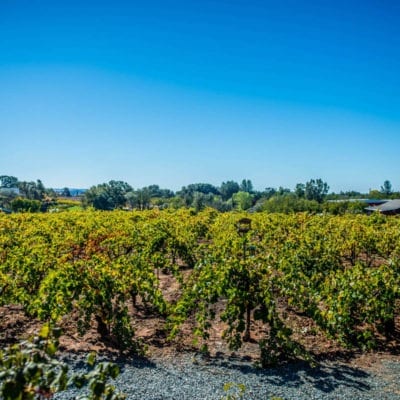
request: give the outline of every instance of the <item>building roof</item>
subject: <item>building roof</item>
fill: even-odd
[[[371,206],[378,205],[382,204],[390,200],[385,199],[373,199],[357,198],[354,198],[350,199],[341,199],[331,200],[327,200],[327,202],[334,203],[354,202],[360,202],[365,203]]]
[[[367,211],[378,211],[382,213],[394,212],[395,211],[400,210],[400,199],[396,199],[394,200],[389,200],[382,204],[377,206],[369,207],[366,208]]]

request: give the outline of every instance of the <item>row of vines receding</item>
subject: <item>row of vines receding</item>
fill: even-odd
[[[338,216],[297,214],[293,215],[220,213],[209,209],[197,214],[185,210],[173,211],[128,212],[74,212],[42,215],[22,214],[0,216],[0,305],[19,304],[30,317],[54,323],[73,317],[81,335],[95,323],[99,334],[105,340],[110,340],[122,350],[142,351],[141,338],[135,334],[133,310],[140,304],[148,314],[164,320],[164,329],[171,341],[178,335],[183,325],[189,321],[200,345],[206,346],[213,323],[220,323],[224,327],[222,335],[231,349],[238,349],[247,341],[258,341],[261,360],[264,365],[275,362],[282,356],[307,356],[302,346],[294,340],[282,310],[289,309],[312,320],[318,330],[346,346],[373,348],[381,337],[388,339],[395,337],[400,295],[400,219],[392,217],[350,215]],[[167,296],[160,282],[160,275],[170,274],[176,284],[174,296]],[[261,336],[252,334],[253,324],[264,327]]]

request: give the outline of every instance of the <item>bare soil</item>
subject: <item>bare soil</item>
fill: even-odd
[[[252,340],[246,343],[236,352],[230,351],[222,336],[225,326],[217,317],[210,330],[210,338],[205,342],[198,342],[194,345],[194,338],[192,334],[193,321],[189,321],[183,325],[180,334],[173,340],[168,340],[168,334],[165,330],[165,320],[150,313],[139,299],[137,306],[131,309],[132,319],[136,337],[141,339],[146,347],[146,356],[155,359],[166,359],[175,357],[183,352],[196,352],[201,344],[207,344],[209,352],[207,356],[211,358],[233,358],[251,362],[257,361],[259,357],[258,339],[264,337],[268,328],[256,321],[252,322],[251,336]],[[364,352],[344,348],[337,341],[327,338],[319,329],[311,319],[292,310],[282,301],[278,306],[280,314],[286,323],[293,331],[293,339],[299,343],[317,359],[321,361],[328,360],[348,363],[355,367],[366,369],[379,368],[381,360],[400,360],[400,316],[396,320],[396,334],[389,340],[382,337],[378,344],[378,348],[374,351]],[[63,334],[60,339],[60,350],[79,353],[93,351],[100,353],[119,354],[115,342],[102,340],[98,333],[95,321],[83,336],[79,335],[77,327],[77,319],[73,314],[62,320],[60,324],[63,330]],[[20,305],[7,305],[0,308],[0,348],[23,339],[28,338],[40,330],[42,322],[28,317]],[[160,286],[167,300],[173,301],[179,293],[179,284],[172,275],[160,273]],[[222,302],[216,305],[217,314],[225,306]]]

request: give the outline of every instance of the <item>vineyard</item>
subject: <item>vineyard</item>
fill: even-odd
[[[100,339],[111,343],[121,351],[141,353],[146,347],[148,338],[141,336],[137,315],[158,321],[156,334],[166,342],[177,343],[184,337],[190,336],[191,343],[203,352],[208,352],[210,333],[215,325],[222,326],[220,338],[231,350],[237,350],[250,342],[258,344],[260,364],[266,366],[288,357],[308,358],[313,356],[295,336],[289,314],[311,322],[313,331],[344,346],[368,350],[388,341],[398,343],[398,323],[400,304],[400,220],[394,217],[351,215],[340,216],[297,214],[289,215],[259,213],[248,215],[234,212],[222,214],[210,209],[197,213],[182,209],[177,211],[108,212],[78,211],[49,214],[24,214],[0,215],[0,307],[19,306],[28,318],[63,326],[73,326],[80,335],[95,327]]]

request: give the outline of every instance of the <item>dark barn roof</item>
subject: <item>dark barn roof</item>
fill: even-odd
[[[382,204],[377,206],[370,207],[364,208],[368,211],[377,211],[383,214],[400,214],[400,199],[396,199],[394,200],[389,200]]]

